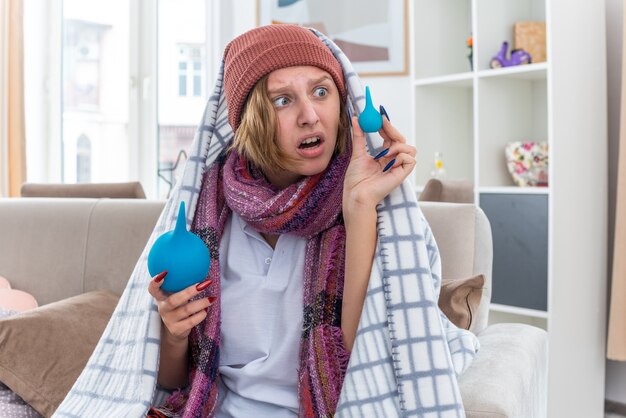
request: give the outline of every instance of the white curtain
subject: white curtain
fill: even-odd
[[[20,185],[25,181],[26,174],[25,151],[24,104],[23,71],[23,0],[0,0],[0,197],[19,196]]]

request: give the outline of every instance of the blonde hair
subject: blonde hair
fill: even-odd
[[[265,173],[280,169],[284,170],[292,159],[284,154],[280,149],[277,143],[278,119],[274,106],[267,92],[267,81],[269,74],[259,80],[251,91],[243,110],[241,121],[236,131],[231,147],[259,168]],[[345,152],[347,147],[346,142],[349,122],[344,103],[340,99],[340,116],[334,153],[341,154]]]

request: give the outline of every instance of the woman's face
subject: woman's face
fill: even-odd
[[[313,66],[299,66],[280,69],[270,73],[267,82],[268,95],[274,106],[278,118],[277,143],[281,151],[294,162],[287,162],[287,169],[269,173],[265,173],[271,183],[281,187],[285,187],[296,182],[304,176],[310,176],[323,172],[327,167],[334,153],[340,117],[340,94],[330,74],[323,70]]]

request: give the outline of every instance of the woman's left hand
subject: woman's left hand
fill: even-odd
[[[376,160],[368,154],[365,134],[360,127],[357,117],[352,117],[352,137],[353,145],[352,156],[344,180],[343,204],[344,218],[350,215],[351,211],[374,208],[382,200],[408,176],[416,165],[416,148],[407,144],[404,136],[391,124],[387,118],[383,116],[383,125],[379,133],[384,138],[383,149],[390,148],[386,155]],[[383,171],[390,163],[391,167]]]

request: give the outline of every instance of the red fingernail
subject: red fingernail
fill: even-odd
[[[201,291],[205,289],[212,284],[212,280],[209,279],[200,283],[196,286],[197,291]]]
[[[154,282],[157,283],[161,282],[167,274],[167,271],[163,271],[154,277]]]
[[[212,297],[208,297],[209,302],[212,304],[214,303],[217,298],[218,297],[210,296]]]

